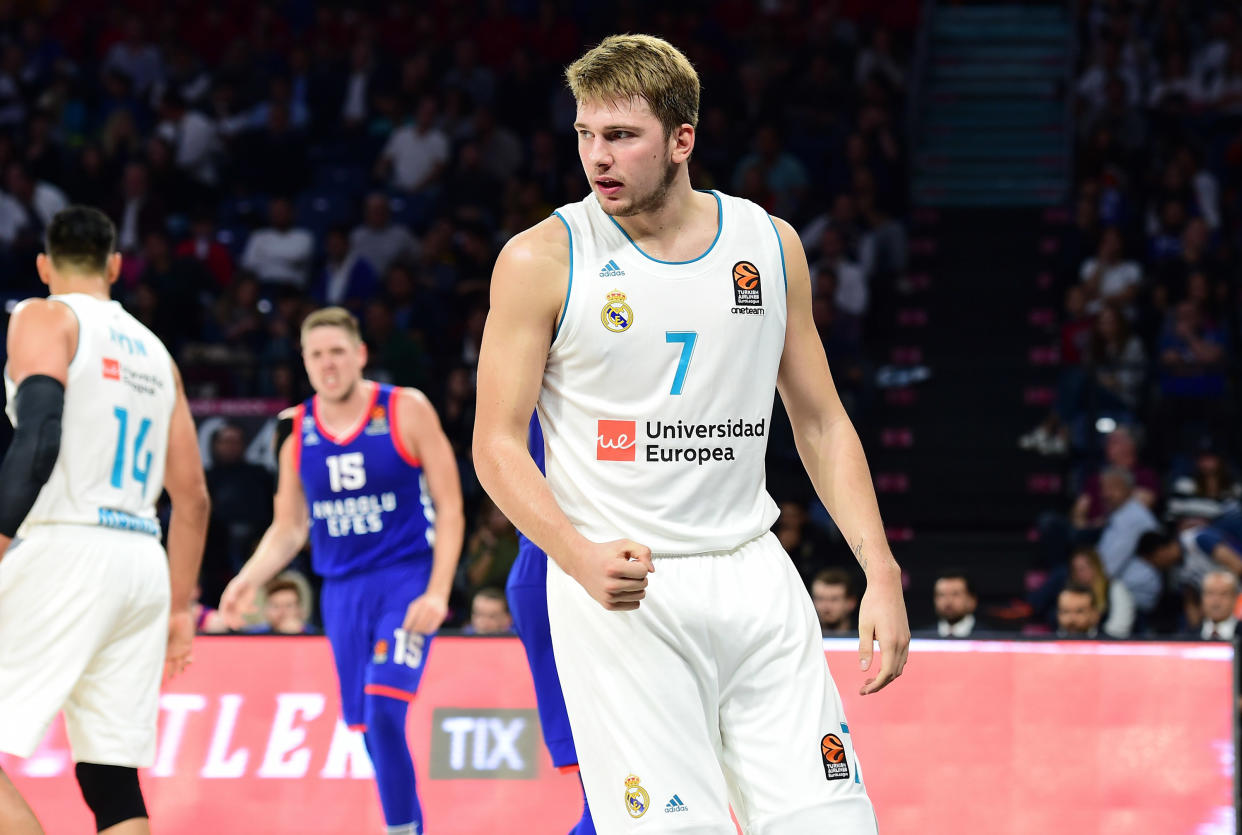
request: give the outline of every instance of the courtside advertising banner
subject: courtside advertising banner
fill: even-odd
[[[1228,645],[1187,643],[914,641],[905,675],[882,693],[860,698],[856,641],[825,641],[826,656],[844,700],[852,735],[884,835],[1099,833],[1147,832],[1168,835],[1233,834],[1232,651]],[[154,833],[199,833],[376,833],[384,831],[373,774],[361,737],[342,726],[330,649],[323,638],[219,637],[198,639],[193,667],[163,690],[157,763],[142,774]],[[515,638],[439,637],[432,645],[428,669],[410,715],[409,732],[429,834],[436,835],[556,835],[570,831],[581,809],[577,776],[556,771],[542,745],[533,691],[522,648]],[[64,732],[58,720],[37,752],[26,761],[0,755],[0,763],[34,807],[50,835],[94,831],[76,784]],[[614,812],[625,813],[626,785],[617,785]],[[652,798],[650,814],[660,814],[667,798]]]

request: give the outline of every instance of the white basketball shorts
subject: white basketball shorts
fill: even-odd
[[[34,751],[58,711],[63,710],[74,761],[147,768],[154,762],[159,688],[167,644],[170,589],[167,559],[159,540],[149,535],[88,526],[37,525],[29,536],[15,541],[0,561],[0,750],[25,758]]]
[[[636,832],[731,835],[730,803],[747,835],[876,835],[877,826],[838,693],[829,673],[813,603],[778,539],[769,532],[728,553],[656,558],[645,598],[635,612],[608,612],[550,560],[547,583],[548,607],[554,650],[592,815],[600,835]]]

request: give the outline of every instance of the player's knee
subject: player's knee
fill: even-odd
[[[367,694],[365,706],[367,734],[385,736],[396,734],[404,739],[405,728],[408,705],[406,701],[388,696],[375,694]]]
[[[86,803],[95,816],[97,831],[101,831],[124,821],[148,816],[135,768],[91,763],[76,763],[75,774]]]

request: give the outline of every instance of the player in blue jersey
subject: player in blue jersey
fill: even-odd
[[[549,626],[546,589],[547,569],[547,554],[521,534],[519,552],[510,572],[506,586],[506,594],[515,630],[524,646],[533,678],[542,732],[554,766],[562,772],[578,771],[578,759],[556,665]],[[544,465],[544,440],[537,416],[531,416],[528,444],[532,457],[542,472]],[[583,815],[569,835],[596,835],[585,793]]]
[[[372,760],[389,834],[416,835],[424,831],[412,760],[406,738],[406,713],[425,668],[431,637],[444,621],[465,527],[456,461],[433,407],[419,391],[378,384],[362,377],[368,355],[355,318],[342,308],[325,308],[306,318],[301,335],[303,359],[315,396],[281,415],[292,419],[291,434],[281,443],[274,520],[251,558],[222,594],[220,612],[234,629],[242,624],[244,612],[253,610],[254,593],[293,559],[310,537],[313,569],[324,578],[320,608],[337,667],[344,722],[362,732]]]

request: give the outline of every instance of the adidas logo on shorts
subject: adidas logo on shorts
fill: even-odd
[[[678,795],[674,795],[668,802],[664,809],[665,813],[684,812],[688,811],[688,807],[682,802]]]
[[[610,260],[607,264],[602,267],[599,274],[600,277],[616,277],[623,276],[627,273],[616,264],[615,260]]]

